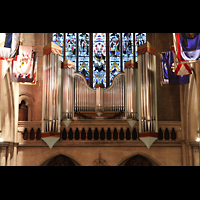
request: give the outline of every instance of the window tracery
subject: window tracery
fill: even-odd
[[[137,51],[138,47],[146,42],[146,33],[54,33],[52,38],[53,42],[62,47],[62,62],[69,60],[75,62],[76,71],[84,75],[89,85],[94,88],[96,84],[103,84],[105,88],[109,86],[112,82],[115,76],[121,72],[125,72],[125,62],[132,60],[136,63],[138,62],[138,58]]]

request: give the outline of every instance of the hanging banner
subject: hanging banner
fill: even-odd
[[[32,54],[32,58],[34,63],[33,64],[34,73],[33,74],[33,81],[31,82],[20,82],[20,84],[29,85],[36,85],[37,77],[37,61],[36,52],[33,52]]]
[[[175,59],[177,62],[175,74],[177,75],[181,75],[192,74],[191,68],[189,64],[193,62],[197,62],[200,61],[200,33],[173,33],[174,50],[175,56],[176,54],[176,59]]]
[[[13,61],[12,72],[12,81],[15,82],[33,82],[34,71],[35,57],[35,52],[32,51],[32,47],[30,46],[20,46],[19,49],[19,54],[17,57],[17,61]]]
[[[0,33],[0,60],[11,60],[9,59],[13,60],[15,58],[19,45],[20,33]]]
[[[177,85],[184,84],[188,84],[189,82],[189,75],[188,71],[183,71],[184,67],[182,67],[181,72],[183,74],[188,74],[183,76],[178,76],[175,74],[177,67],[176,67],[177,65],[174,60],[174,55],[173,51],[168,51],[163,53],[162,54],[162,80],[163,84]]]

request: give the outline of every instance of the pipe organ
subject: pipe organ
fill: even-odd
[[[68,127],[73,120],[76,120],[81,117],[90,119],[94,119],[85,115],[88,113],[92,113],[95,118],[101,117],[105,119],[109,114],[114,115],[106,118],[113,119],[117,116],[124,120],[127,120],[131,127],[133,128],[136,122],[139,121],[139,125],[140,139],[144,141],[144,137],[151,137],[151,141],[145,143],[149,149],[152,141],[157,139],[158,126],[157,117],[157,99],[156,76],[156,49],[148,42],[138,48],[138,68],[134,68],[134,60],[128,61],[125,65],[125,73],[118,74],[113,80],[112,85],[105,90],[101,84],[97,84],[95,90],[88,85],[86,78],[81,73],[74,73],[75,64],[67,59],[63,64],[61,77],[61,48],[52,43],[44,47],[43,68],[44,83],[43,86],[43,114],[42,131],[45,133],[60,133],[60,122],[61,118],[65,125]],[[78,117],[73,116],[75,113]]]
[[[42,132],[45,133],[59,133],[60,131],[60,118],[61,100],[60,96],[61,88],[61,57],[60,57],[62,49],[58,46],[51,42],[46,46],[44,47],[43,52],[44,56],[43,57],[43,86],[42,115]]]

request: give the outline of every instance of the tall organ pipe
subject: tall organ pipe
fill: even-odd
[[[138,49],[138,108],[139,128],[139,132],[143,133],[144,132],[158,132],[157,110],[157,102],[156,71],[156,61],[155,50],[152,45],[147,42],[147,44],[145,44]]]
[[[61,48],[53,43],[52,42],[48,44],[48,45],[44,47],[43,52],[44,53],[43,60],[43,87],[42,108],[42,132],[60,132],[60,106],[61,106],[59,102],[60,102],[61,82],[61,58],[60,56],[61,52]]]
[[[137,113],[136,96],[136,70],[134,66],[133,62],[132,60],[125,63],[125,75],[126,73],[125,80],[126,78],[125,82],[126,96],[125,95],[126,105],[126,118],[128,119],[133,118],[131,119],[136,119],[137,117]]]
[[[88,85],[86,80],[84,76],[83,75],[79,73],[75,73],[74,77],[75,83],[74,87],[75,95],[74,93],[75,99],[74,110],[77,111],[95,111],[96,101],[96,90],[92,88]]]
[[[104,100],[103,106],[104,104],[104,111],[125,111],[124,108],[125,108],[124,103],[125,90],[124,86],[125,78],[125,73],[120,73],[114,78],[112,83],[110,87],[106,89],[104,89],[103,96],[104,94],[103,102]]]
[[[74,102],[76,103],[77,98],[75,95],[75,101],[74,98],[74,70],[75,64],[72,62],[68,60],[66,60],[63,65],[62,74],[63,83],[62,85],[63,91],[62,114],[62,119],[73,119],[74,115]],[[76,92],[76,87],[75,90]]]

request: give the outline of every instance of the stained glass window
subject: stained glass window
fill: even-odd
[[[63,63],[64,59],[63,61],[64,55],[64,47],[63,49],[64,43],[64,33],[53,33],[53,42],[59,46],[63,48],[62,51],[62,56],[61,60]]]
[[[79,62],[78,67],[78,72],[79,72],[85,76],[88,83],[89,85],[90,79],[90,48],[90,37],[89,33],[79,33],[79,51],[78,58]]]
[[[135,61],[138,62],[138,54],[137,53],[138,47],[145,43],[146,43],[146,33],[135,33],[135,46],[136,50],[135,57]]]
[[[106,33],[93,33],[93,87],[95,87],[95,84],[104,84],[105,89],[106,87]]]
[[[134,38],[133,33],[122,33],[122,46],[123,50],[122,48],[123,64],[123,73],[125,70],[125,64],[127,61],[134,60],[134,55],[133,50],[134,52],[133,43],[134,45],[133,36]]]
[[[90,86],[94,88],[96,84],[103,83],[105,88],[111,84],[115,76],[121,72],[125,72],[125,63],[128,61],[133,60],[138,63],[138,58],[137,51],[138,47],[147,42],[146,41],[146,33],[53,33],[52,38],[53,42],[63,48],[62,53],[62,62],[67,59],[71,61],[75,62],[76,70],[85,76],[87,81]],[[92,41],[89,40],[92,39]]]
[[[77,34],[75,33],[66,33],[66,37],[65,52],[65,60],[69,60],[73,62],[75,62],[75,67],[76,65],[76,61],[77,49],[76,51],[77,47]]]
[[[111,84],[115,76],[121,72],[121,47],[120,43],[121,39],[120,37],[120,33],[110,33],[109,36],[110,44],[109,49],[110,47],[110,84]]]

